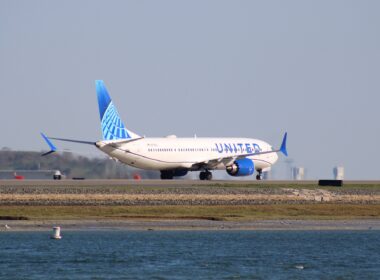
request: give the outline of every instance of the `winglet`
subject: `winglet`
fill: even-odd
[[[41,135],[46,142],[50,148],[51,149],[50,151],[43,154],[40,156],[45,156],[49,154],[53,153],[57,151],[57,149],[47,136],[45,134],[41,133]]]
[[[287,131],[284,135],[280,149],[281,152],[286,156],[288,156],[287,147],[286,149],[287,135]]]

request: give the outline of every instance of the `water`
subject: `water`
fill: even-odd
[[[169,231],[128,231],[124,230],[92,231],[73,231],[69,232],[62,230],[63,240],[49,240],[50,232],[0,232],[0,279],[22,279],[149,279],[301,279],[380,279],[380,231]]]

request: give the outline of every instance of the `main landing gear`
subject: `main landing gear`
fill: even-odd
[[[166,171],[161,171],[161,176],[160,176],[162,180],[169,180],[173,179],[174,175],[174,172],[170,170],[164,170]]]
[[[200,172],[199,176],[200,180],[212,180],[212,173],[209,171],[208,170]]]
[[[258,170],[257,169],[258,173],[256,176],[256,180],[261,180],[262,178],[262,170]]]

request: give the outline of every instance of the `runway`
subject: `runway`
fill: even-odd
[[[287,180],[264,180],[258,181],[254,180],[250,181],[246,180],[214,180],[210,181],[190,180],[147,180],[149,179],[139,180],[111,179],[101,179],[77,180],[65,179],[63,180],[0,180],[0,187],[21,186],[29,187],[48,186],[69,186],[78,187],[82,186],[95,187],[126,186],[159,187],[185,187],[210,186],[249,187],[258,187],[262,186],[269,187],[285,187],[290,185],[295,187],[299,186],[304,187],[318,186],[318,180],[305,180],[301,181]],[[348,181],[344,181],[344,186],[358,186],[356,187],[372,185],[371,186],[380,185],[380,181],[370,180],[359,180],[357,181],[352,180]]]

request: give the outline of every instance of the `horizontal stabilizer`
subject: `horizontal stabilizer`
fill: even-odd
[[[48,138],[45,134],[41,133],[41,135],[46,142],[50,148],[50,151],[43,154],[41,155],[44,156],[48,155],[57,151],[57,150],[56,146],[52,143],[50,139],[67,142],[69,142],[81,144],[95,145],[95,142],[91,141],[85,141],[73,139],[60,138],[56,138],[52,137]]]
[[[47,136],[42,133],[41,134],[41,135],[45,141],[48,145],[50,149],[51,150],[47,152],[41,155],[41,156],[45,156],[55,152],[57,151],[57,148],[55,146],[50,140]]]
[[[60,138],[50,137],[51,139],[60,141],[69,142],[81,144],[95,145],[95,142],[91,141],[87,141],[79,140],[72,139]]]

